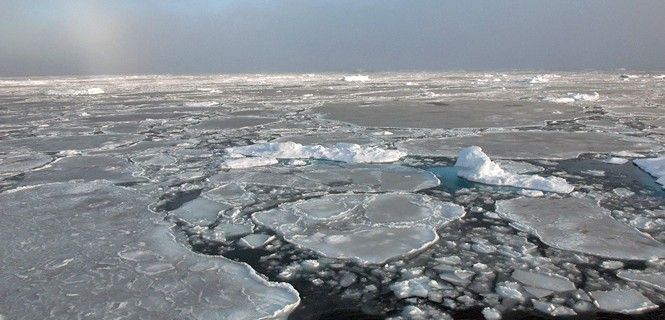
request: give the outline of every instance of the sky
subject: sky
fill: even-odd
[[[186,74],[354,71],[431,70],[529,70],[625,69],[665,70],[665,1],[661,0],[449,0],[218,0],[0,0],[0,76],[72,75],[77,74]]]

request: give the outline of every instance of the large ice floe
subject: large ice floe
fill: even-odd
[[[246,170],[222,172],[209,178],[211,182],[220,184],[235,183],[246,185],[251,185],[283,187],[306,190],[330,190],[364,192],[415,191],[436,187],[440,184],[439,179],[431,172],[415,168],[397,165],[373,164],[322,164],[318,165],[309,165],[291,168],[279,168],[257,167],[252,170]]]
[[[541,125],[548,120],[559,120],[572,119],[582,115],[581,111],[567,106],[548,102],[500,101],[476,100],[454,100],[444,102],[434,101],[430,102],[412,101],[382,101],[370,104],[360,105],[356,103],[331,103],[313,110],[318,113],[323,114],[324,118],[346,122],[368,127],[425,128],[439,128],[443,129],[456,128],[513,127],[532,125]]]
[[[472,181],[486,184],[512,186],[522,188],[561,193],[569,193],[574,190],[574,186],[570,185],[565,179],[557,177],[551,177],[547,178],[536,175],[515,174],[504,170],[498,164],[494,162],[484,153],[480,147],[474,146],[463,149],[459,154],[454,167],[459,168],[458,174],[459,176]]]
[[[264,157],[284,159],[310,158],[315,159],[321,159],[354,163],[371,163],[394,162],[407,155],[401,151],[393,150],[388,150],[373,146],[362,146],[357,144],[343,143],[338,143],[332,146],[312,145],[303,145],[293,142],[281,142],[279,143],[274,143],[256,144],[247,146],[227,148],[226,151],[231,154],[239,154],[247,156]]]
[[[537,131],[531,132],[520,131],[516,132],[487,133],[470,136],[435,139],[430,138],[406,140],[397,144],[398,150],[403,151],[410,155],[433,156],[454,157],[461,148],[471,145],[480,146],[491,158],[506,159],[564,159],[575,158],[584,153],[605,153],[627,151],[648,151],[656,147],[653,142],[647,139],[631,137],[625,135],[593,132],[551,132]]]
[[[161,220],[148,211],[146,199],[134,191],[103,182],[56,183],[24,188],[0,193],[1,210],[0,221],[10,232],[0,232],[0,240],[3,244],[0,250],[0,282],[6,291],[11,282],[11,294],[3,294],[0,300],[0,312],[11,319],[68,318],[145,318],[214,319],[251,319],[284,318],[300,301],[297,292],[288,284],[269,282],[252,270],[248,265],[223,258],[207,256],[193,252],[176,241],[167,226],[154,222]]]
[[[665,245],[660,242],[630,226],[618,221],[611,217],[609,211],[601,207],[592,200],[576,198],[549,199],[519,198],[498,201],[496,205],[496,212],[502,217],[512,221],[514,226],[529,232],[533,234],[546,244],[559,249],[579,252],[613,259],[636,260],[646,260],[665,257]]]
[[[600,96],[597,91],[592,94],[576,93],[569,93],[563,97],[557,97],[549,96],[542,99],[545,101],[559,103],[573,103],[579,101],[595,101],[599,100]]]
[[[352,259],[364,264],[375,264],[382,263],[389,259],[406,255],[422,250],[437,241],[438,237],[436,229],[446,223],[462,217],[465,213],[463,208],[454,204],[440,201],[423,195],[404,193],[386,193],[382,194],[338,194],[284,204],[273,210],[253,214],[253,219],[258,223],[274,230],[280,234],[288,241],[326,256],[343,259]]]
[[[665,157],[657,157],[659,158],[640,159],[632,160],[635,164],[648,173],[656,178],[658,183],[661,184],[665,189]]]

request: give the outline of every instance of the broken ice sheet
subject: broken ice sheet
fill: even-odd
[[[665,291],[665,273],[661,272],[646,271],[638,270],[620,270],[617,272],[617,276],[622,279],[638,283],[644,286],[656,289],[660,291]]]
[[[332,164],[315,164],[293,168],[264,168],[258,167],[251,170],[222,172],[210,178],[211,183],[218,183],[222,184],[235,183],[241,185],[260,185],[282,187],[288,187],[297,189],[312,190],[330,189],[346,191],[416,191],[431,188],[439,185],[440,181],[433,173],[423,170],[399,165],[347,164],[336,165]]]
[[[560,249],[579,252],[613,259],[632,260],[649,260],[655,257],[665,257],[665,245],[632,227],[613,219],[607,210],[601,207],[592,200],[576,198],[550,199],[534,198],[518,198],[509,200],[501,200],[496,203],[496,211],[500,216],[513,222],[517,227],[522,228],[538,237],[542,241],[548,245]]]
[[[221,212],[231,208],[230,206],[203,198],[197,198],[184,204],[171,212],[177,218],[190,224],[207,225],[213,223]]]
[[[52,157],[43,154],[26,152],[18,152],[6,154],[0,154],[0,173],[13,172],[20,172],[32,169],[43,166],[47,164],[52,161]]]
[[[324,114],[324,118],[352,123],[361,126],[371,127],[424,128],[474,128],[497,127],[513,127],[542,124],[547,120],[558,120],[575,118],[582,114],[581,110],[546,102],[507,101],[469,100],[453,100],[442,102],[401,101],[379,102],[367,105],[360,105],[356,103],[333,103],[314,109],[313,112]],[[517,118],[515,114],[521,114]]]
[[[298,201],[281,205],[277,209],[255,213],[252,218],[258,223],[272,229],[283,236],[285,240],[305,248],[313,250],[325,256],[343,259],[352,259],[364,264],[377,264],[393,258],[406,255],[426,248],[438,239],[436,228],[453,220],[461,218],[465,213],[463,208],[455,204],[443,202],[419,194],[399,193],[386,193],[384,194],[345,194],[327,195],[320,198]]]
[[[25,177],[20,183],[27,185],[54,182],[62,182],[75,180],[92,181],[102,179],[117,183],[124,182],[133,182],[144,181],[145,179],[136,177],[132,174],[140,170],[124,158],[111,156],[71,156],[58,159],[43,169],[26,173]]]
[[[217,256],[213,257],[195,253],[176,242],[167,226],[156,224],[162,219],[147,209],[149,198],[133,190],[115,186],[107,182],[98,181],[82,183],[55,183],[7,191],[0,194],[1,211],[0,222],[14,232],[0,232],[0,241],[4,244],[0,248],[0,291],[13,293],[0,299],[0,311],[9,318],[27,318],[32,319],[89,317],[92,313],[97,318],[260,319],[271,318],[285,318],[300,302],[298,294],[289,284],[269,282],[252,270],[248,265]]]
[[[584,153],[607,153],[627,150],[634,151],[649,151],[656,147],[653,141],[647,139],[615,134],[591,132],[563,132],[541,131],[519,131],[517,132],[493,133],[485,133],[481,135],[435,139],[416,139],[406,140],[397,144],[398,149],[410,155],[449,157],[455,157],[460,149],[471,145],[480,146],[491,158],[504,159],[564,159],[575,158]]]

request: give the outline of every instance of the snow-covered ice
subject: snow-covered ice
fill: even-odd
[[[303,145],[293,142],[284,142],[280,143],[270,143],[228,148],[225,150],[230,154],[241,154],[246,156],[263,157],[269,157],[283,159],[292,159],[303,158],[322,159],[347,162],[352,163],[371,163],[394,162],[405,156],[405,153],[395,150],[388,150],[373,146],[363,146],[356,144],[342,143],[338,143],[333,146],[309,145]]]
[[[561,193],[569,193],[574,190],[574,186],[570,185],[565,179],[557,177],[549,177],[547,178],[536,175],[524,175],[516,174],[503,170],[498,164],[494,162],[484,153],[480,147],[474,146],[461,150],[454,166],[459,169],[458,175],[468,180],[487,184],[511,186],[522,188]]]
[[[244,157],[240,158],[236,158],[225,160],[220,167],[228,169],[244,169],[261,166],[267,166],[277,164],[278,162],[277,158],[263,157]]]
[[[364,82],[369,81],[369,76],[365,75],[350,75],[346,76],[343,76],[342,80],[346,82]]]

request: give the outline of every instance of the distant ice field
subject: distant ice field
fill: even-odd
[[[348,74],[255,74],[184,76],[157,75],[0,79],[0,222],[5,227],[0,236],[0,319],[90,318],[203,319],[492,319],[577,317],[586,319],[665,318],[665,80],[656,73],[572,72],[465,72],[443,73],[405,72]]]

